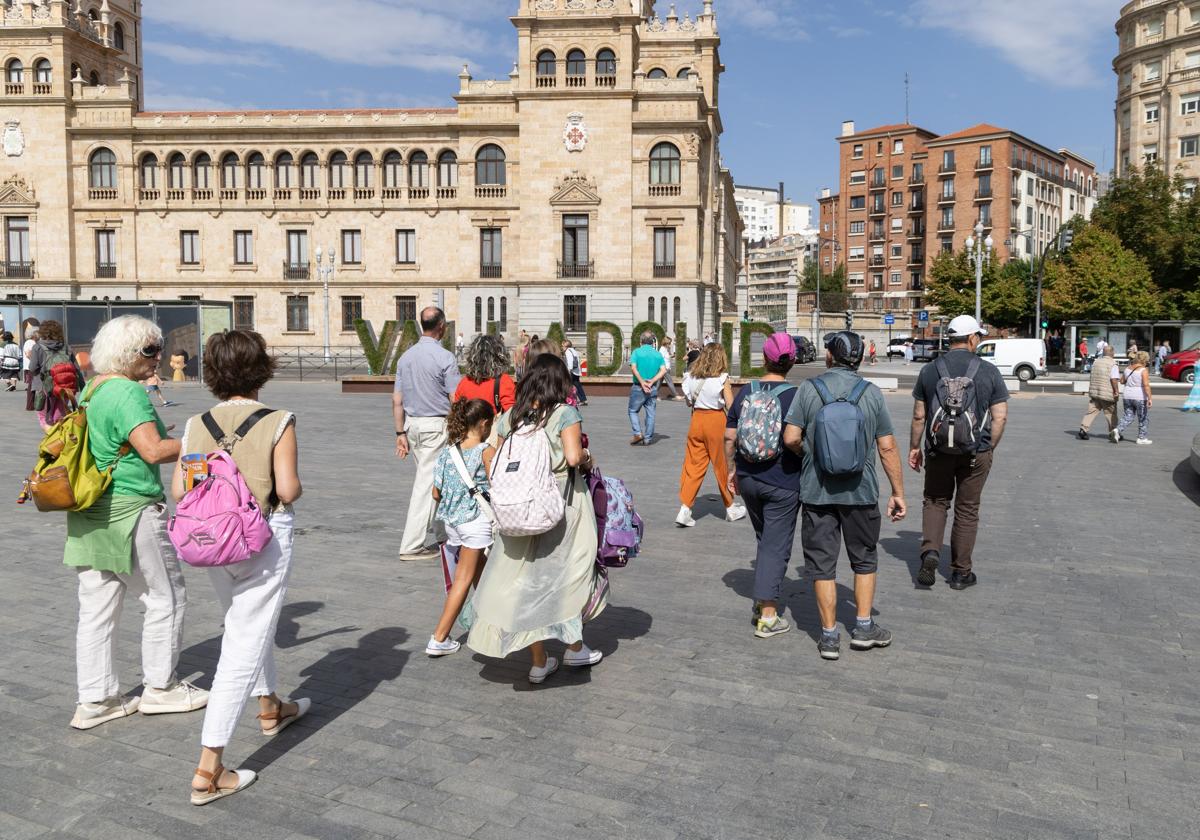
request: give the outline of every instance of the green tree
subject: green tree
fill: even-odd
[[[1124,246],[1117,235],[1096,225],[1085,225],[1077,228],[1073,246],[1058,259],[1047,264],[1045,275],[1044,302],[1047,312],[1053,316],[1068,319],[1118,320],[1156,318],[1164,312],[1162,296],[1144,260],[1131,249]]]
[[[824,311],[833,311],[847,308],[848,295],[846,288],[847,275],[845,265],[840,263],[831,273],[821,273],[820,278],[821,306]],[[800,279],[800,291],[807,292],[815,292],[818,288],[817,284],[819,265],[816,261],[810,260],[805,263]]]
[[[1004,265],[992,260],[984,269],[981,286],[981,306],[985,322],[1000,327],[1018,327],[1033,311],[1033,293],[1030,282],[1030,268],[1028,262],[1010,261]],[[965,250],[957,253],[942,252],[935,259],[926,282],[925,295],[927,302],[949,317],[965,313],[973,313],[975,308],[975,270]]]
[[[927,305],[935,307],[941,312],[951,317],[960,314],[974,311],[975,273],[965,251],[957,252],[942,252],[937,255],[930,269],[925,285],[924,295]]]
[[[1019,261],[1010,261],[991,273],[983,288],[982,304],[986,319],[989,323],[999,327],[1019,327],[1034,311],[1035,307],[1034,303],[1035,291],[1030,281],[1030,263]]]

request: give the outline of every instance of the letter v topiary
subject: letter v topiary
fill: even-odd
[[[356,319],[354,325],[367,362],[370,375],[381,375],[387,368],[389,359],[397,338],[397,321],[389,320],[384,323],[382,334],[377,341],[372,323],[363,319]]]
[[[565,334],[560,322],[552,322],[545,336],[546,339],[553,341],[561,348],[565,340]]]
[[[587,322],[587,353],[588,373],[589,377],[604,376],[612,376],[618,372],[623,362],[623,335],[621,330],[616,324],[609,322]],[[611,336],[614,345],[612,361],[607,365],[600,364],[599,337],[602,332]]]
[[[413,320],[407,320],[404,323],[400,333],[397,349],[389,367],[389,372],[395,374],[397,365],[400,358],[407,350],[417,343],[420,337],[417,322]]]

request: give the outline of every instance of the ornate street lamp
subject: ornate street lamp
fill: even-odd
[[[331,362],[330,323],[330,293],[329,284],[335,270],[336,256],[336,248],[328,248],[328,267],[323,264],[324,251],[319,244],[315,251],[315,257],[317,264],[317,272],[323,283],[324,299],[324,315],[325,329],[324,358],[326,363]]]
[[[976,321],[982,324],[981,299],[983,269],[990,263],[994,242],[990,235],[983,239],[984,227],[982,220],[979,220],[974,228],[974,236],[968,237],[965,243],[968,255],[974,266],[976,283],[975,302],[975,315]]]

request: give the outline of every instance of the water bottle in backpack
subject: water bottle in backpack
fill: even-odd
[[[938,378],[927,415],[925,434],[927,449],[932,452],[951,454],[972,454],[978,451],[983,420],[978,415],[975,378],[982,363],[978,357],[972,357],[965,375],[960,377],[952,376],[943,356],[934,362]]]
[[[796,387],[782,382],[772,387],[769,383],[757,382],[751,383],[749,392],[743,401],[736,432],[736,449],[745,461],[755,463],[769,462],[779,457],[782,452],[783,413],[781,395]]]

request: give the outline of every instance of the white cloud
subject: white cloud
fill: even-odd
[[[278,63],[270,59],[247,52],[212,50],[170,43],[150,41],[146,43],[144,48],[146,53],[162,57],[176,64],[191,65],[218,65],[228,67],[234,66],[279,67]]]
[[[1084,87],[1108,79],[1108,66],[1093,59],[1094,46],[1111,32],[1117,14],[1114,0],[1012,0],[990,7],[965,6],[960,0],[915,0],[908,13],[915,25],[926,28],[946,29],[978,45],[994,50],[1032,78],[1060,87]]]
[[[147,111],[224,111],[239,110],[239,107],[227,101],[204,95],[195,95],[168,88],[160,81],[149,80],[145,90],[145,107]]]
[[[804,39],[808,37],[799,8],[800,4],[797,0],[723,0],[718,7],[717,13],[718,24],[730,24],[755,31],[765,36],[780,39]]]
[[[471,0],[268,0],[174,0],[169,3],[147,3],[143,10],[150,21],[215,40],[299,50],[336,62],[375,67],[404,67],[439,72],[458,69],[470,54],[489,51],[494,46],[485,31],[473,24],[479,16],[479,3]]]

